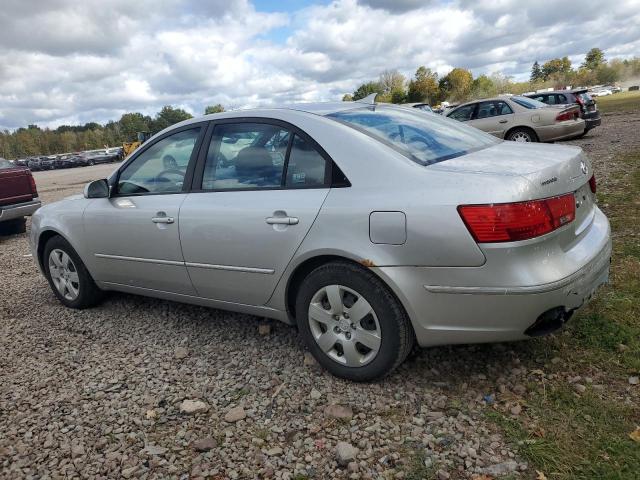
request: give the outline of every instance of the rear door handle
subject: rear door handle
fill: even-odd
[[[266,218],[266,223],[272,225],[295,225],[299,223],[299,219],[296,217],[270,217]]]

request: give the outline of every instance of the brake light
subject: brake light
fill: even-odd
[[[38,195],[36,184],[33,176],[29,171],[28,175],[30,184],[31,192],[33,197],[37,197]]]
[[[574,110],[570,110],[561,113],[556,116],[556,122],[568,121],[576,119],[578,116],[577,112]]]
[[[464,205],[458,206],[458,212],[471,234],[478,243],[488,243],[518,241],[534,238],[551,232],[575,220],[575,196],[571,193],[560,196],[537,200],[523,202],[500,204],[472,205]]]
[[[595,174],[593,174],[591,178],[589,180],[589,185],[592,192],[594,195],[596,192],[596,186],[597,188]]]

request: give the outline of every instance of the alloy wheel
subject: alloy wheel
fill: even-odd
[[[520,142],[530,142],[532,141],[531,137],[528,133],[519,131],[514,134],[511,138],[513,141]]]
[[[59,293],[67,300],[72,301],[78,297],[80,291],[79,278],[77,270],[73,261],[67,253],[60,249],[53,249],[50,253],[48,263],[50,276],[54,285]]]
[[[358,367],[363,366],[371,362],[379,352],[381,344],[381,331],[378,319],[370,303],[360,294],[354,290],[341,285],[328,285],[317,291],[312,297],[308,311],[308,322],[314,339],[320,348],[328,357],[337,362],[348,367]]]

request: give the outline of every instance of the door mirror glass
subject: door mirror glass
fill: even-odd
[[[89,199],[92,198],[109,198],[109,187],[108,183],[106,179],[101,179],[90,182],[85,186],[84,193],[84,197]]]

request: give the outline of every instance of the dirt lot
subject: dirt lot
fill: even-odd
[[[585,414],[590,394],[619,408],[606,420],[627,449],[627,429],[637,418],[638,387],[627,384],[627,367],[614,364],[608,372],[609,357],[589,357],[588,365],[574,360],[584,346],[572,343],[575,330],[544,339],[521,343],[437,348],[415,352],[395,374],[380,383],[359,385],[336,379],[317,368],[305,354],[293,328],[244,315],[113,293],[98,309],[74,312],[59,305],[30,257],[26,235],[0,238],[0,268],[3,294],[0,298],[0,472],[1,478],[137,478],[427,478],[536,478],[538,468],[550,478],[606,478],[593,472],[619,472],[609,478],[633,478],[633,470],[625,474],[625,456],[608,445],[597,449],[584,471],[572,455],[593,440],[600,425],[599,404]],[[640,151],[640,108],[631,115],[613,113],[604,117],[602,127],[574,143],[588,150],[596,168],[601,192],[626,182],[619,158],[631,151]],[[80,191],[87,180],[106,176],[114,164],[80,169],[35,173],[42,199],[47,203]],[[189,415],[180,411],[183,400],[202,400],[203,411]],[[560,403],[540,403],[551,399],[554,391],[566,391],[571,410]],[[348,442],[356,451],[340,446],[345,462],[337,464],[337,442]],[[553,431],[554,424],[577,434],[573,440]],[[638,235],[637,224],[622,235]],[[587,470],[603,464],[606,470]]]

